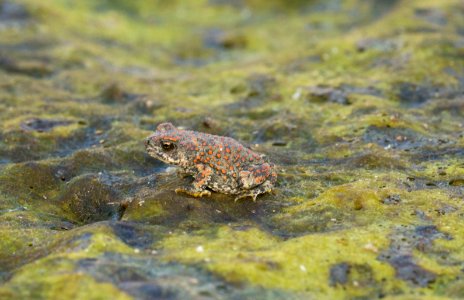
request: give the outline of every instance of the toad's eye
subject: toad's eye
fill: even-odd
[[[175,148],[175,144],[171,142],[162,141],[161,144],[162,149],[165,151],[170,151],[174,149]]]

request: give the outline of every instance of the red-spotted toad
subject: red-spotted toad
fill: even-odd
[[[274,167],[271,163],[265,161],[262,156],[245,147],[232,138],[179,129],[169,123],[164,123],[159,125],[154,133],[145,140],[147,152],[152,156],[166,163],[179,166],[185,172],[194,176],[194,180],[192,186],[176,189],[176,192],[184,192],[195,197],[207,196],[211,194],[207,188],[220,193],[236,195],[236,200],[249,196],[256,200],[257,195],[271,191],[276,181],[277,177]]]

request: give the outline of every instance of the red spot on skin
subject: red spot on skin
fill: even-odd
[[[253,157],[250,157],[249,160],[251,163],[253,161]]]
[[[224,169],[223,169],[220,171],[224,174],[226,174],[226,170]]]
[[[221,158],[221,154],[219,153],[218,152],[216,156],[219,158]]]
[[[195,147],[195,151],[198,151],[200,149],[197,147]]]
[[[228,148],[226,148],[226,152],[229,153],[230,153],[230,149]]]
[[[200,152],[200,155],[203,156],[206,154],[204,152]]]
[[[235,179],[236,175],[234,172],[232,175]]]
[[[210,157],[206,157],[206,161],[209,162],[210,161]]]
[[[242,162],[245,162],[246,160],[243,156],[242,158]]]
[[[217,165],[221,165],[221,162],[219,161],[217,161]]]
[[[196,160],[200,160],[201,159],[200,156],[198,156],[194,159]]]
[[[202,145],[205,146],[208,144],[205,142],[203,142]]]
[[[208,165],[212,168],[214,168],[214,165],[211,163]]]
[[[224,159],[227,160],[230,158],[228,156],[224,156]]]
[[[233,169],[234,169],[232,165],[231,167],[230,165],[229,170],[233,171]]]
[[[210,155],[214,154],[213,153],[212,150],[209,150],[208,153]]]
[[[236,163],[236,167],[239,167],[240,165],[240,163]]]

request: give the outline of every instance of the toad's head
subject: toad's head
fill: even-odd
[[[145,144],[147,151],[149,155],[158,159],[166,163],[176,165],[180,165],[184,159],[184,155],[180,145],[181,135],[182,135],[181,130],[178,130],[175,126],[170,123],[163,123],[157,126],[156,131],[145,140]]]

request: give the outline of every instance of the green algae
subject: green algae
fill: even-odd
[[[131,297],[118,289],[111,284],[97,281],[89,275],[74,271],[76,260],[82,257],[88,258],[97,256],[109,248],[119,253],[134,252],[119,240],[112,238],[108,231],[103,228],[102,232],[98,232],[98,226],[97,231],[91,235],[87,243],[81,243],[78,236],[85,237],[89,230],[81,230],[81,233],[75,232],[72,236],[60,235],[58,244],[52,246],[53,252],[29,265],[26,265],[18,269],[8,283],[0,288],[0,296],[7,298],[21,297],[32,298],[59,299],[63,297],[67,298],[88,299],[100,299],[106,297],[110,297],[116,299],[131,299]],[[63,254],[62,250],[63,248],[67,249]],[[63,242],[69,240],[71,242]]]
[[[459,0],[429,1],[258,1],[67,1],[2,0],[0,4],[0,221],[0,298],[74,298],[78,299],[129,298],[322,299],[445,299],[462,297],[464,167],[463,162],[463,9]],[[227,196],[215,194],[209,199],[193,199],[173,193],[173,189],[190,181],[180,177],[144,152],[143,139],[161,122],[167,121],[186,128],[235,137],[266,156],[277,165],[279,179],[274,194],[236,203]],[[17,5],[15,15],[5,5]]]
[[[60,299],[64,298],[83,299],[101,299],[109,297],[113,299],[133,299],[129,295],[117,289],[109,283],[98,283],[91,276],[73,273],[67,275],[63,270],[61,273],[43,278],[41,273],[35,277],[25,278],[18,278],[16,283],[14,279],[9,287],[0,289],[0,297],[7,299],[18,297],[29,298]],[[62,266],[56,266],[59,270]]]
[[[372,232],[369,230],[358,232],[350,238],[346,238],[343,232],[324,235],[311,235],[286,241],[282,241],[255,230],[237,231],[227,227],[219,228],[211,238],[204,234],[199,234],[185,238],[181,236],[167,239],[162,247],[167,251],[166,258],[175,260],[188,261],[204,264],[206,268],[218,273],[236,282],[250,282],[270,288],[275,287],[292,290],[309,292],[314,296],[331,298],[343,296],[344,291],[330,288],[328,278],[328,267],[332,264],[344,259],[354,263],[364,263],[377,255],[366,245],[372,245],[372,249],[382,246],[386,242],[377,235],[378,228],[371,228]],[[387,274],[392,271],[378,262],[374,265],[370,264],[378,273]],[[366,287],[360,286],[348,287],[355,294],[362,294],[366,293]],[[379,277],[372,280],[380,280]]]

